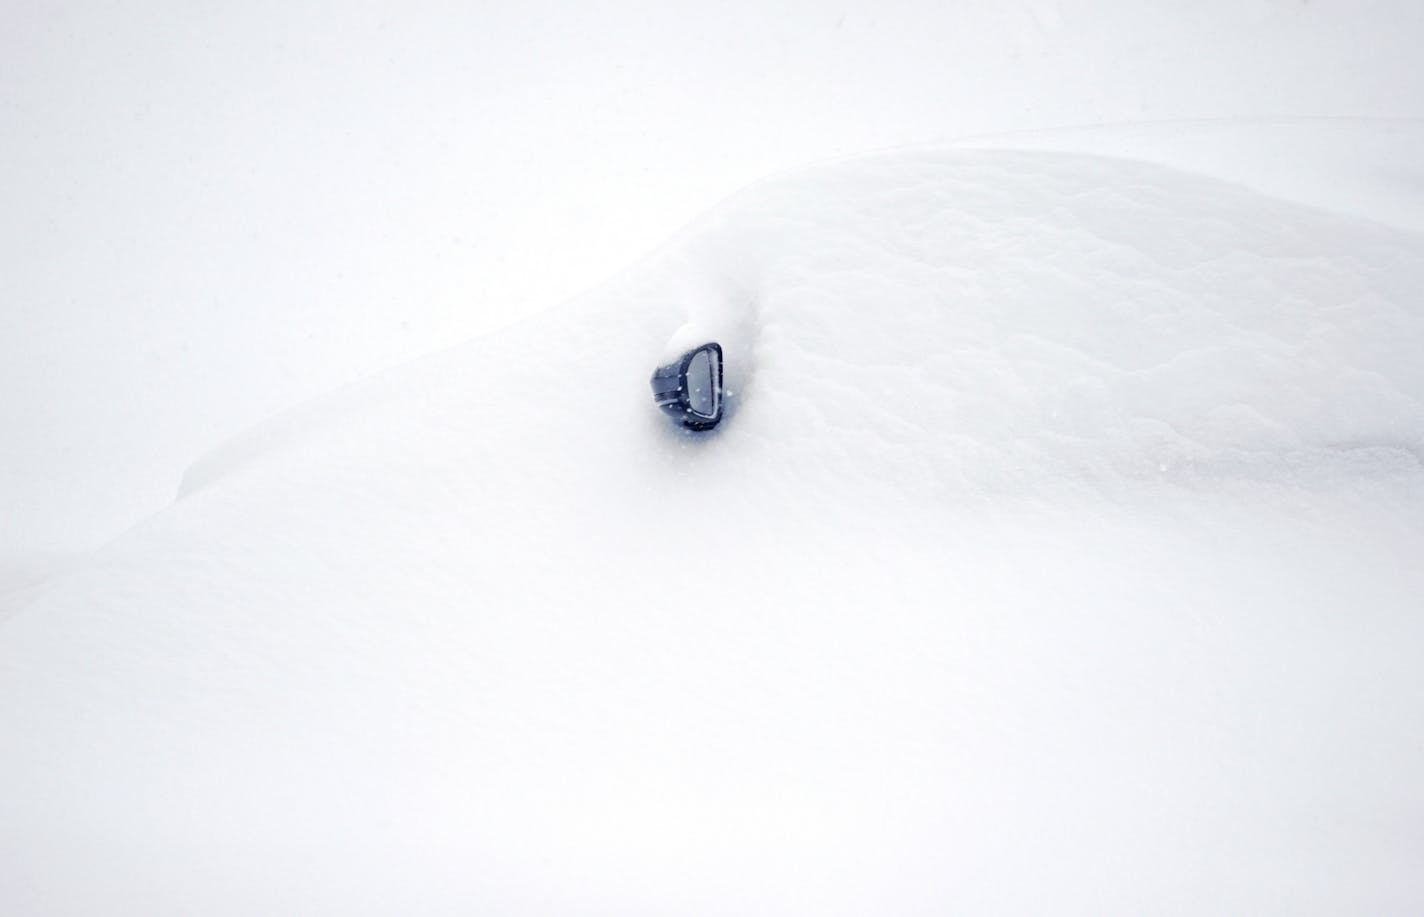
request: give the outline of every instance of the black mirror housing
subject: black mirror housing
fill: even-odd
[[[713,429],[720,421],[723,413],[723,354],[721,346],[715,342],[708,342],[685,352],[678,359],[658,367],[650,379],[655,402],[659,408],[687,428],[700,431]]]

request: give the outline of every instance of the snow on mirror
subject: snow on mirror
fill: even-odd
[[[722,349],[716,342],[708,342],[685,352],[678,359],[656,368],[651,380],[655,402],[663,411],[686,427],[695,430],[710,430],[721,420],[723,404],[723,372]]]

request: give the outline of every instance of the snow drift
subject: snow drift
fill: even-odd
[[[1424,593],[1424,393],[1421,236],[1167,169],[1089,156],[969,151],[889,155],[837,163],[763,182],[722,205],[633,272],[542,318],[385,375],[271,422],[194,466],[179,500],[0,629],[0,895],[12,913],[921,913],[1414,913],[1424,903],[1419,826],[1424,812],[1419,596]],[[646,380],[673,330],[691,321],[724,343],[730,394],[727,420],[707,436],[674,430],[652,407]]]

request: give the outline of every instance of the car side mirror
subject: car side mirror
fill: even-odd
[[[676,360],[659,367],[652,375],[651,384],[657,406],[686,427],[695,430],[708,430],[716,426],[721,419],[723,411],[723,354],[721,346],[715,342],[709,342],[684,353]]]

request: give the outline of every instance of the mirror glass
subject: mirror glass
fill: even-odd
[[[689,363],[686,379],[688,403],[692,411],[706,417],[714,417],[717,409],[716,374],[717,369],[715,355],[711,350],[702,350],[695,354]]]

